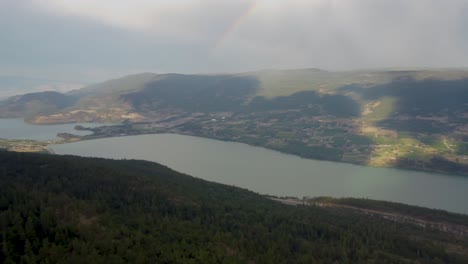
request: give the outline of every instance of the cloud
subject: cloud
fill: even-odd
[[[458,0],[445,1],[435,0],[282,0],[133,0],[25,0],[0,2],[0,32],[5,40],[0,47],[0,69],[29,69],[39,75],[56,70],[65,78],[93,80],[109,77],[114,74],[140,71],[187,72],[208,72],[241,71],[265,68],[316,67],[336,70],[378,67],[467,67],[468,55],[468,1]]]
[[[127,29],[134,30],[157,36],[173,37],[177,39],[192,40],[203,37],[210,37],[211,35],[219,33],[250,6],[256,1],[249,0],[227,1],[211,0],[175,0],[177,1],[163,0],[158,1],[150,0],[138,0],[134,1],[122,0],[115,0],[111,1],[107,0],[100,1],[88,0],[33,0],[35,6],[56,15],[59,14],[65,16],[75,16],[84,19],[89,19],[112,26]]]

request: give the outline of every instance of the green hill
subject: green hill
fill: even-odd
[[[389,220],[352,210],[338,207],[294,206],[284,205],[243,189],[208,182],[178,173],[158,164],[143,161],[127,160],[120,161],[64,156],[0,152],[0,255],[0,262],[7,263],[364,263],[468,263],[468,237]],[[466,216],[445,213],[444,218],[445,223],[455,222],[467,225]],[[417,208],[418,212],[430,215],[430,210]],[[392,204],[392,210],[398,210],[398,205]],[[372,206],[372,201],[365,201],[366,206]],[[382,208],[377,202],[373,208]]]
[[[77,97],[63,94],[58,92],[49,91],[45,92],[30,93],[22,95],[14,96],[0,103],[0,118],[22,117],[25,118],[32,117],[38,115],[43,115],[52,114],[74,105],[78,99]]]
[[[40,116],[47,114],[63,114],[64,121],[77,121],[69,116],[80,111],[88,113],[88,118],[93,115],[97,122],[126,120],[122,113],[137,113],[146,118],[151,118],[155,111],[185,111],[211,113],[215,112],[262,112],[270,110],[302,110],[312,107],[314,114],[335,116],[335,112],[325,110],[345,106],[342,112],[350,111],[350,115],[386,119],[390,113],[414,115],[437,116],[449,114],[456,115],[467,111],[466,81],[468,77],[468,71],[460,70],[408,70],[331,72],[314,69],[299,69],[295,70],[268,70],[236,74],[210,75],[158,74],[145,73],[128,76],[93,85],[61,95],[60,101],[66,102],[57,106],[57,93],[40,93],[14,97],[0,105],[3,116],[33,114]],[[33,99],[36,106],[20,113],[14,109],[26,109]],[[370,103],[375,103],[371,110],[366,105]],[[46,116],[36,122],[46,122]],[[107,111],[109,115],[99,115]],[[118,107],[121,111],[113,109]]]
[[[74,89],[85,86],[83,84],[71,81],[65,81],[45,79],[22,76],[0,76],[0,100],[3,100],[13,96],[22,94],[38,92],[48,90],[58,91],[62,91]]]
[[[268,70],[235,74],[194,75],[145,73],[112,80],[65,94],[44,94],[37,96],[26,95],[10,99],[0,104],[0,117],[26,117],[29,122],[41,124],[76,122],[126,123],[114,129],[95,130],[95,137],[113,136],[112,131],[117,131],[119,135],[167,132],[187,134],[223,140],[237,141],[298,155],[307,158],[332,160],[374,166],[399,167],[413,169],[464,174],[468,174],[468,71],[461,69],[405,69],[332,72],[315,69],[296,69],[292,70]]]

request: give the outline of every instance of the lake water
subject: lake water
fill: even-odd
[[[73,129],[77,125],[81,125],[85,127],[92,127],[101,126],[104,124],[97,124],[81,123],[69,124],[47,125],[33,125],[25,123],[22,119],[0,119],[0,138],[7,139],[23,139],[46,140],[55,140],[59,139],[57,136],[58,133],[69,133],[77,135],[86,135],[92,133],[89,131],[80,131]]]
[[[242,187],[259,193],[283,196],[323,196],[368,198],[392,201],[468,214],[468,177],[392,169],[367,167],[333,162],[310,160],[240,143],[227,142],[195,137],[171,134],[160,134],[109,138],[51,146],[57,154],[65,154],[122,159],[141,159],[153,161],[166,165],[178,171],[211,181]]]

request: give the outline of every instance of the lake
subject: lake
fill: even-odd
[[[109,138],[56,145],[50,147],[58,154],[64,154],[121,159],[142,159],[158,162],[179,171],[207,180],[242,187],[263,194],[283,196],[323,196],[368,198],[398,202],[468,214],[468,177],[384,168],[374,168],[334,162],[310,160],[240,143],[226,142],[196,137],[171,134],[159,134]]]
[[[69,133],[77,135],[87,135],[93,133],[89,131],[82,131],[76,130],[73,128],[77,125],[81,125],[85,127],[92,127],[101,126],[104,124],[97,124],[81,123],[69,124],[47,125],[33,125],[25,123],[22,119],[0,119],[0,138],[7,139],[26,139],[41,140],[45,141],[50,140],[58,140],[57,133]]]

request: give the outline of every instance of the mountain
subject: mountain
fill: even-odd
[[[1,108],[0,117],[22,117],[26,118],[40,114],[42,115],[51,114],[73,105],[79,99],[76,97],[67,95],[57,92],[47,91],[46,92],[30,93],[11,97],[1,103],[0,104],[0,110]]]
[[[404,69],[333,72],[316,69],[295,69],[291,70],[267,70],[234,74],[191,75],[177,74],[155,74],[147,73],[124,77],[63,94],[63,99],[67,104],[59,106],[46,100],[47,96],[27,106],[28,100],[10,99],[0,105],[1,117],[25,116],[29,122],[41,124],[76,122],[126,123],[114,129],[120,134],[138,134],[167,132],[187,134],[224,140],[243,142],[301,156],[307,158],[332,160],[366,165],[394,167],[463,174],[468,174],[468,71],[463,69]],[[95,137],[110,136],[114,135],[111,129],[95,130]]]
[[[7,263],[276,263],[468,263],[468,216],[396,204],[364,200],[339,200],[335,206],[329,206],[333,200],[321,199],[318,205],[287,205],[243,189],[209,182],[178,173],[158,164],[133,160],[116,160],[7,152],[0,152],[0,238],[0,262]],[[413,217],[423,219],[415,221]]]
[[[30,93],[46,91],[51,91],[64,92],[83,87],[84,85],[80,83],[67,81],[52,80],[37,78],[18,76],[0,76],[0,99],[5,99],[9,97],[23,94]]]
[[[377,118],[386,116],[390,106],[386,99],[391,98],[399,102],[393,102],[392,110],[401,114],[411,114],[434,115],[450,113],[456,114],[466,110],[466,101],[465,84],[468,77],[468,71],[460,70],[378,71],[329,72],[316,69],[299,69],[295,70],[268,70],[236,74],[191,75],[175,74],[158,74],[146,73],[133,75],[100,83],[66,93],[64,96],[79,98],[65,110],[61,109],[53,114],[72,115],[76,111],[89,112],[89,118],[98,121],[124,121],[127,117],[119,116],[117,113],[137,113],[150,120],[154,111],[169,110],[176,110],[197,112],[256,111],[315,108],[316,114],[353,116],[370,115]],[[42,115],[43,111],[38,110],[36,116],[43,117],[31,120],[38,123],[47,122],[47,116]],[[106,111],[111,112],[116,111],[116,115],[103,116],[98,114]],[[335,114],[332,109],[343,106],[343,110]],[[372,109],[364,109],[369,102],[374,102]],[[64,117],[64,121],[74,122],[73,118],[68,120]],[[420,99],[424,92],[424,100]],[[380,100],[384,100],[379,104],[375,104]],[[2,109],[8,110],[8,105]],[[120,112],[113,108],[120,108]],[[24,104],[28,102],[18,102]]]

